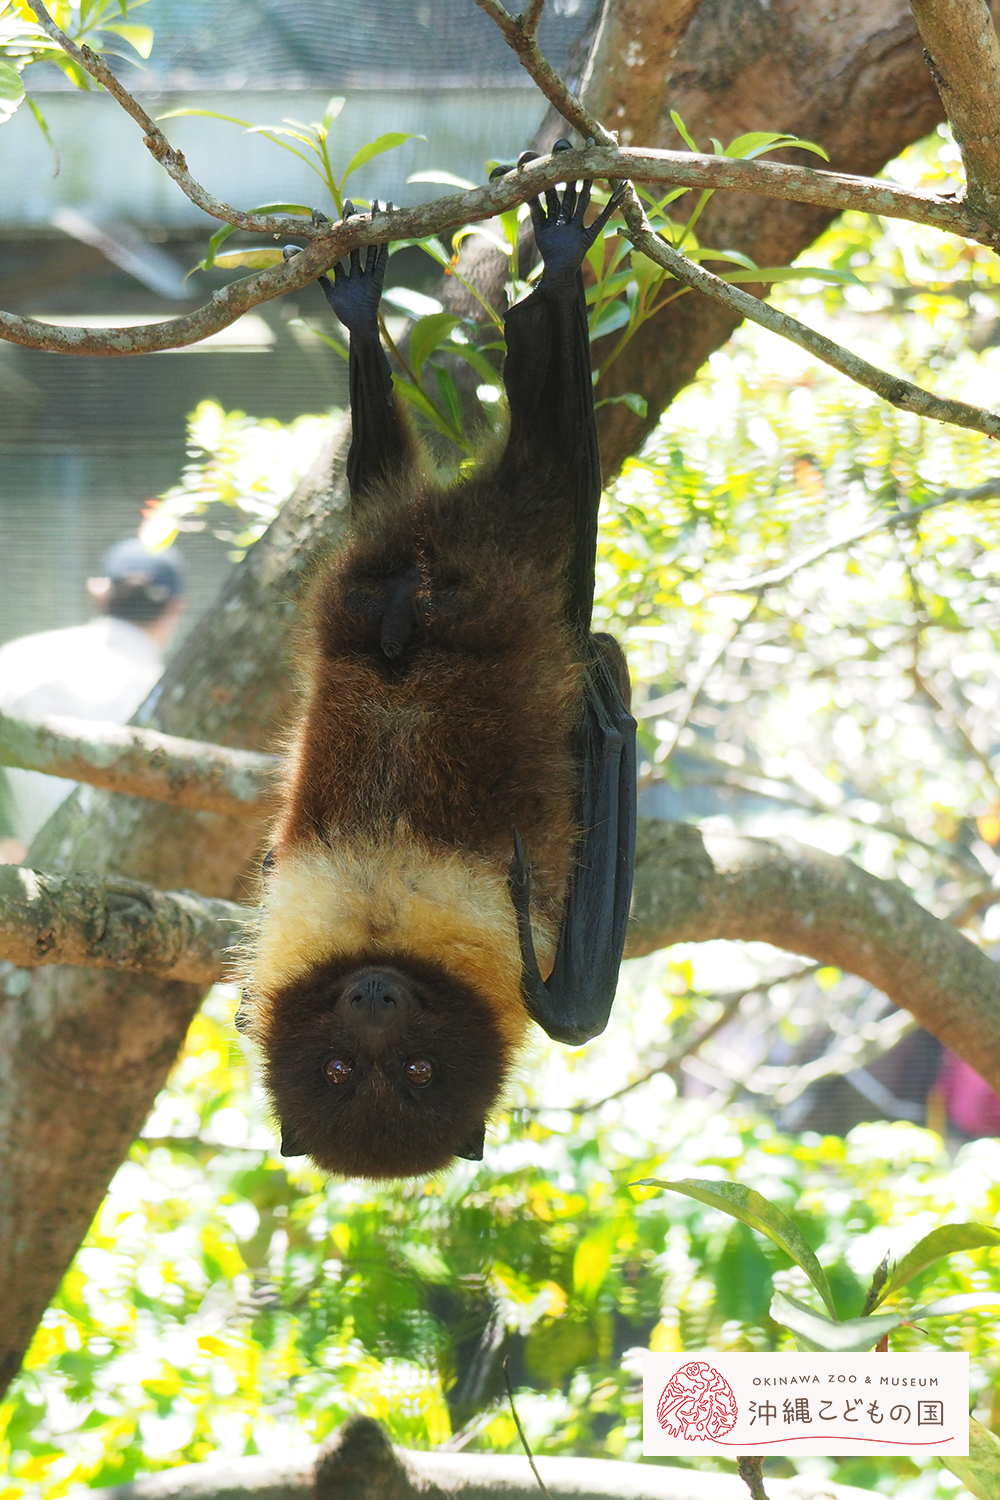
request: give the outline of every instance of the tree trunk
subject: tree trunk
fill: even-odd
[[[110,970],[54,968],[0,971],[0,1293],[0,1391],[16,1372],[35,1327],[85,1234],[112,1177],[141,1127],[201,1001],[200,986]],[[297,599],[317,557],[339,533],[346,496],[344,432],[331,442],[265,537],[254,546],[136,716],[137,722],[176,735],[254,750],[275,751],[294,690],[289,648],[298,622]],[[265,836],[260,813],[231,818],[83,788],[58,810],[33,843],[27,862],[52,872],[77,868],[130,877],[168,891],[192,887],[206,895],[246,900],[253,887],[245,875]]]
[[[666,81],[637,70],[636,115],[645,122],[649,115],[648,91],[660,91],[655,135],[632,143],[683,150],[669,113],[676,109],[701,150],[709,150],[712,135],[726,144],[744,131],[782,130],[822,144],[835,171],[871,176],[944,118],[943,107],[924,59],[915,21],[906,0],[703,0],[689,23]],[[613,475],[653,429],[661,411],[692,378],[709,354],[724,343],[738,322],[732,314],[689,291],[639,331],[598,387],[599,398],[634,391],[648,399],[648,417],[641,418],[619,403],[598,411],[604,474]],[[763,266],[789,263],[813,241],[834,216],[821,208],[730,193],[716,193],[697,224],[700,244],[741,251]],[[630,121],[616,118],[620,88],[610,74],[607,90],[596,75],[586,97],[587,106],[613,130]],[[675,219],[689,213],[697,197],[691,193],[670,207]],[[648,28],[655,42],[657,5],[649,5]],[[787,160],[804,160],[799,153],[788,153]]]

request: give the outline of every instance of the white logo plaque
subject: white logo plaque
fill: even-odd
[[[643,1453],[647,1456],[714,1454],[732,1457],[739,1454],[822,1455],[828,1456],[909,1454],[968,1455],[968,1356],[963,1353],[707,1353],[645,1353],[643,1363]]]

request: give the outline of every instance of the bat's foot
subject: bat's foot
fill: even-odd
[[[338,319],[353,335],[378,337],[378,310],[383,288],[389,250],[388,244],[373,244],[352,249],[347,260],[340,262],[333,268],[334,276],[332,281],[327,274],[317,278],[328,302]],[[342,220],[346,220],[359,213],[352,201],[346,200],[343,206]],[[381,211],[377,199],[371,203],[371,216]],[[392,202],[387,202],[384,211],[392,211]],[[320,215],[319,221],[330,222]],[[314,210],[314,223],[318,218]]]
[[[615,184],[608,202],[594,222],[588,226],[584,221],[590,203],[592,184],[589,179],[579,183],[567,182],[561,193],[554,187],[545,191],[545,205],[539,198],[532,201],[530,206],[536,242],[544,264],[543,284],[550,284],[574,275],[624,195],[627,183]],[[516,170],[538,158],[538,152],[526,151],[519,157],[516,167],[497,166],[490,175],[490,181]],[[573,149],[572,144],[563,137],[552,146],[553,153]]]

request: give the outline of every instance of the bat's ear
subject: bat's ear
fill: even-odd
[[[284,1157],[293,1157],[306,1155],[307,1151],[294,1132],[282,1126],[281,1133],[280,1154]]]
[[[482,1161],[484,1153],[485,1131],[485,1120],[482,1125],[470,1133],[462,1147],[456,1151],[456,1155],[463,1160]]]

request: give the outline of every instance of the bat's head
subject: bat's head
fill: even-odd
[[[486,1120],[500,1095],[510,1063],[511,1048],[488,1003],[471,987],[435,965],[404,956],[380,956],[346,963],[341,959],[323,963],[270,997],[262,1023],[253,1027],[265,1053],[267,1086],[281,1127],[283,1155],[307,1154],[327,1172],[378,1179],[422,1174],[446,1167],[456,1156],[481,1160]]]

